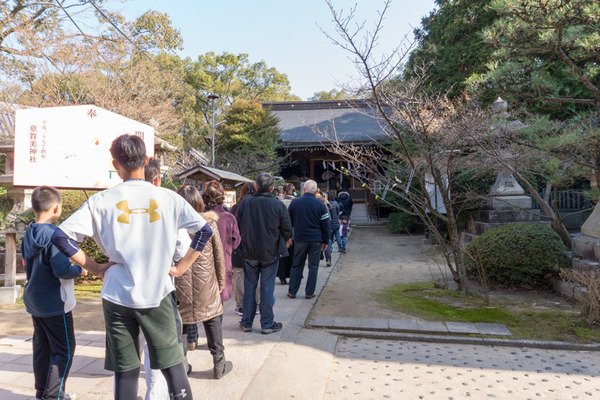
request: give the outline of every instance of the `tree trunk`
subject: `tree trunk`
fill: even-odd
[[[566,247],[570,250],[572,245],[571,237],[568,231],[564,225],[559,215],[554,210],[548,201],[539,196],[539,194],[527,179],[524,178],[520,173],[513,171],[513,174],[529,193],[538,203],[550,221],[553,228],[559,235]]]
[[[451,209],[448,209],[448,229],[449,241],[452,248],[452,252],[454,261],[456,274],[458,278],[457,282],[459,291],[464,294],[466,294],[468,290],[468,281],[464,264],[463,250],[460,238],[460,235],[454,214]]]

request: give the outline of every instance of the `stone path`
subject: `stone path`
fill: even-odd
[[[597,352],[574,352],[520,348],[496,348],[488,346],[475,346],[448,344],[420,343],[381,340],[340,338],[336,351],[324,399],[508,399],[512,400],[529,399],[600,399],[600,364]]]
[[[226,302],[223,328],[226,357],[235,364],[232,373],[218,381],[212,379],[212,361],[202,337],[200,350],[187,353],[194,370],[189,379],[196,398],[223,399],[439,399],[567,399],[600,398],[600,365],[597,352],[568,350],[549,350],[512,347],[498,347],[469,344],[416,342],[404,340],[398,335],[412,335],[411,340],[429,340],[434,332],[436,340],[486,340],[489,344],[491,339],[476,337],[491,328],[503,331],[503,326],[459,325],[452,323],[414,321],[389,318],[308,318],[317,299],[290,299],[286,297],[287,286],[277,284],[275,292],[275,317],[285,325],[283,331],[269,335],[261,335],[256,319],[253,333],[243,333],[238,326],[239,318],[232,313],[234,303]],[[67,392],[76,392],[79,399],[94,400],[112,399],[113,377],[103,369],[104,347],[104,332],[81,331],[77,332],[77,348],[72,371],[67,384]],[[0,339],[0,400],[34,400],[30,336],[13,336]],[[333,268],[326,268],[323,263],[319,270],[317,293],[321,292]],[[363,335],[383,335],[383,339],[347,337],[353,333]],[[140,395],[146,392],[142,373],[140,381]],[[529,343],[515,341],[512,345],[525,346]],[[386,335],[395,335],[396,340],[385,340]],[[470,330],[475,328],[478,332],[474,338]],[[308,329],[305,324],[308,320],[314,328]]]

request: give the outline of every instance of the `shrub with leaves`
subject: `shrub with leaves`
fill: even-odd
[[[558,275],[559,269],[566,265],[565,255],[566,249],[557,233],[545,226],[536,224],[510,224],[489,230],[469,243],[465,250],[465,263],[468,277],[481,282],[483,275],[489,284],[507,287],[525,288],[550,286],[552,277]]]
[[[422,230],[421,226],[418,222],[416,217],[407,213],[401,212],[391,213],[388,217],[388,226],[391,232],[395,234],[406,233],[412,233],[417,232]]]

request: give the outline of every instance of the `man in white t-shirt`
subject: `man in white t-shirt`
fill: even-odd
[[[114,167],[123,182],[115,187],[93,195],[70,217],[60,225],[51,240],[64,254],[83,267],[90,265],[90,272],[95,273],[94,264],[76,244],[86,236],[91,236],[113,264],[104,273],[104,281],[101,293],[106,326],[107,342],[105,368],[115,372],[115,400],[136,399],[137,395],[140,364],[138,335],[141,328],[148,343],[152,369],[161,369],[167,381],[171,399],[193,399],[185,369],[181,335],[181,322],[177,311],[173,285],[168,275],[179,276],[185,272],[202,251],[212,232],[205,220],[180,196],[167,189],[154,186],[144,180],[144,166],[148,161],[143,140],[135,135],[123,135],[114,140],[110,149]],[[186,229],[195,236],[189,249],[177,267],[170,267],[179,229]]]

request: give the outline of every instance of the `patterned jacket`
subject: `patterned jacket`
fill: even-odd
[[[204,249],[190,268],[180,277],[175,278],[176,296],[180,302],[179,309],[183,324],[193,324],[209,320],[223,314],[222,302],[220,292],[225,287],[226,269],[223,249],[217,223],[219,216],[213,211],[201,214],[214,232]]]

